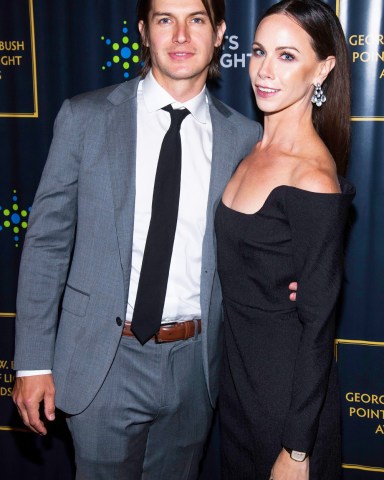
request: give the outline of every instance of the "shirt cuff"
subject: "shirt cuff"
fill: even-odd
[[[30,376],[41,375],[52,374],[52,371],[50,370],[19,370],[17,371],[16,372],[16,377],[25,377]]]

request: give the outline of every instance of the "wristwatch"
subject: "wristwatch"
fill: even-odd
[[[298,462],[302,462],[307,458],[308,454],[305,452],[303,452],[287,448],[288,447],[284,447],[284,448],[290,455],[291,459]]]

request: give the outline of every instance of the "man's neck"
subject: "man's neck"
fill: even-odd
[[[190,79],[174,79],[164,78],[163,76],[159,76],[156,71],[152,71],[153,76],[157,83],[165,90],[178,102],[183,103],[197,96],[201,92],[205,85],[207,76],[203,74],[198,77]]]

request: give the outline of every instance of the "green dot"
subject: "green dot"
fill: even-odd
[[[104,66],[102,66],[102,70],[105,70],[107,68]]]
[[[8,228],[10,226],[10,222],[9,221],[5,221],[4,224],[4,226]]]
[[[15,244],[15,247],[18,248],[19,246],[19,244]]]
[[[129,69],[129,62],[124,62],[123,67],[125,69]]]
[[[118,43],[114,43],[112,46],[113,49],[115,50],[119,50],[119,44]]]
[[[28,214],[26,210],[22,210],[21,212],[21,216],[24,217],[26,217]]]
[[[139,57],[135,55],[132,59],[134,63],[138,63],[139,61]]]
[[[114,56],[113,58],[113,62],[116,63],[118,63],[120,61],[120,57],[118,56]]]
[[[13,231],[15,234],[19,233],[19,228],[18,227],[14,227],[13,230]]]
[[[10,211],[7,209],[5,209],[3,213],[4,213],[5,216],[9,216],[10,215]]]
[[[132,44],[132,49],[136,51],[137,50],[139,49],[139,44],[135,42],[135,43]]]
[[[13,193],[17,193],[17,190],[13,190]]]
[[[14,211],[17,211],[19,207],[18,206],[17,204],[13,204],[13,207],[12,207]]]
[[[101,36],[101,40],[105,40],[105,37],[103,36]]]
[[[26,229],[28,225],[28,223],[26,222],[22,222],[21,224],[22,228]]]
[[[129,42],[129,38],[126,36],[122,38],[122,40],[124,44],[128,44]]]

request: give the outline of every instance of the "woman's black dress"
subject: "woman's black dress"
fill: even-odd
[[[310,480],[336,480],[340,478],[340,420],[338,391],[333,349],[335,329],[335,308],[342,278],[344,233],[349,207],[354,195],[354,186],[340,178],[342,194],[315,193],[289,186],[279,186],[273,189],[261,209],[254,214],[246,214],[230,209],[221,202],[217,209],[215,223],[217,236],[218,266],[223,295],[225,343],[220,395],[223,479],[228,480],[268,480],[271,469],[283,445],[294,450],[310,452]],[[299,285],[296,304],[290,301],[288,286],[291,281],[298,281]]]

